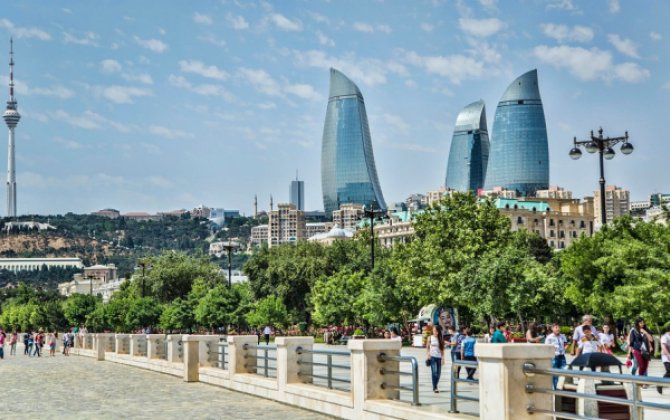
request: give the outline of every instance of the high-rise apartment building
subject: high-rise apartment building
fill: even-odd
[[[532,70],[522,75],[509,85],[498,104],[493,124],[489,158],[485,184],[485,190],[491,190],[495,187],[502,187],[509,190],[515,190],[522,196],[533,196],[537,190],[547,189],[549,185],[549,157],[546,124],[538,83],[537,70]]]
[[[547,189],[543,190],[536,190],[536,198],[557,199],[572,199],[572,192],[561,187],[557,186],[552,186]]]
[[[481,100],[470,104],[461,111],[457,118],[450,148],[445,183],[446,188],[452,190],[466,192],[470,191],[475,193],[484,186],[489,156],[489,142],[486,118],[485,103]]]
[[[630,213],[630,192],[619,187],[615,186],[606,186],[605,191],[605,209],[607,221],[609,223],[615,218]],[[598,227],[602,226],[603,223],[601,215],[601,207],[600,190],[594,192],[595,222]]]
[[[290,203],[294,205],[297,210],[304,211],[305,207],[304,206],[304,181],[299,181],[296,176],[296,180],[292,181],[291,182],[289,190],[289,199]]]
[[[364,216],[363,206],[360,204],[342,204],[339,209],[332,212],[333,222],[334,225],[342,229],[355,230],[359,222]]]
[[[305,239],[306,231],[306,225],[304,212],[299,210],[293,204],[287,203],[285,204],[278,204],[276,210],[272,210],[268,214],[269,219],[268,224],[268,246],[270,247],[287,243],[293,243]]]
[[[387,209],[378,179],[364,100],[359,88],[339,70],[330,69],[330,89],[323,134],[321,167],[322,173],[322,186],[325,212],[329,215],[344,203],[354,203],[365,205],[375,202],[374,207],[381,209]]]

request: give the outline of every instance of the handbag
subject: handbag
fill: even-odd
[[[429,358],[425,360],[425,363],[427,367],[430,367],[431,365],[431,359]]]

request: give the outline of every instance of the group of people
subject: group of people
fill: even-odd
[[[44,351],[45,344],[49,351],[49,356],[54,358],[59,335],[57,332],[45,333],[43,329],[39,329],[34,332],[29,330],[21,334],[16,330],[9,334],[5,333],[0,327],[0,359],[4,359],[4,350],[5,344],[9,344],[9,356],[15,356],[17,344],[22,340],[24,347],[24,355],[30,357],[41,357]],[[73,347],[76,334],[73,332],[67,332],[62,335],[63,347],[62,355],[69,356],[69,348]]]
[[[604,324],[600,332],[593,324],[593,316],[584,314],[581,325],[575,328],[570,341],[562,332],[560,323],[553,323],[542,330],[532,323],[526,332],[526,342],[550,344],[556,348],[551,368],[561,369],[567,366],[566,351],[575,356],[596,352],[612,354],[617,347],[627,352],[627,366],[631,368],[631,373],[646,377],[649,364],[654,351],[654,338],[642,318],[637,318],[627,337],[617,338],[611,326]],[[476,361],[474,349],[477,341],[471,328],[464,326],[457,331],[452,327],[448,328],[447,334],[443,334],[442,327],[433,324],[430,337],[426,341],[426,365],[431,367],[433,391],[438,394],[438,385],[441,374],[441,368],[445,363],[445,348],[450,347],[451,361],[464,360]],[[483,342],[492,343],[505,343],[510,341],[509,328],[506,322],[501,321],[491,327]],[[668,326],[660,339],[661,349],[661,358],[665,368],[664,378],[670,378],[670,326]],[[473,380],[476,368],[466,366],[467,380]],[[460,377],[460,365],[455,371],[455,376]],[[558,377],[553,378],[554,389],[557,385]],[[662,387],[657,387],[657,392],[662,393]]]

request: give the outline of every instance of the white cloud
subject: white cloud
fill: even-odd
[[[276,104],[272,102],[269,102],[265,103],[257,104],[258,108],[265,110],[274,109],[276,108]]]
[[[459,26],[461,30],[470,35],[478,37],[487,37],[493,35],[501,30],[506,26],[504,22],[496,18],[477,19],[465,18],[459,18]]]
[[[72,13],[71,9],[65,8],[61,8],[61,9],[64,13],[71,14],[72,14]]]
[[[620,10],[620,5],[619,0],[610,0],[609,3],[609,12],[613,14],[615,14],[619,12]]]
[[[206,42],[219,47],[226,47],[226,41],[222,39],[219,39],[213,35],[210,35],[212,34],[204,36],[198,37],[199,40]]]
[[[210,78],[218,80],[224,80],[228,79],[229,75],[228,73],[220,69],[214,65],[206,65],[202,62],[197,60],[180,60],[179,63],[181,72],[197,74],[203,77]]]
[[[560,24],[542,24],[541,27],[545,35],[560,42],[568,41],[583,42],[590,42],[594,36],[594,32],[592,28],[584,26],[576,25],[572,27]]]
[[[97,86],[93,88],[95,94],[117,104],[122,104],[133,103],[133,98],[138,97],[150,96],[152,93],[151,89],[126,86],[113,85],[111,86]]]
[[[315,12],[308,12],[308,14],[315,22],[320,23],[329,23],[329,19],[323,15],[320,14]]]
[[[331,47],[335,46],[335,42],[330,38],[321,32],[317,30],[316,34],[319,41],[321,45],[331,46]]]
[[[302,31],[302,23],[298,20],[292,20],[286,17],[281,14],[275,13],[270,16],[271,21],[279,28],[283,30],[290,31]]]
[[[627,82],[632,83],[636,83],[646,79],[650,77],[650,73],[649,70],[643,68],[636,63],[632,62],[627,62],[622,64],[616,65],[614,69],[614,76],[618,79]]]
[[[630,39],[622,38],[617,34],[608,34],[608,41],[621,53],[630,57],[635,58],[639,58],[636,45]]]
[[[406,86],[410,88],[414,88],[418,85],[417,84],[414,80],[410,79],[408,79],[404,81],[405,86]]]
[[[104,59],[100,64],[101,70],[106,73],[111,73],[120,72],[122,68],[121,64],[117,61],[112,59]]]
[[[449,56],[422,56],[412,51],[405,53],[404,57],[407,62],[413,65],[423,68],[429,73],[436,74],[448,78],[453,84],[459,84],[464,80],[481,78],[486,74],[483,62],[479,61],[474,58],[458,54]]]
[[[236,98],[222,86],[214,84],[206,84],[194,85],[182,76],[177,76],[172,74],[167,78],[170,84],[176,87],[182,88],[197,94],[204,96],[218,96],[222,97],[227,101],[232,103]]]
[[[553,9],[560,10],[568,11],[574,14],[581,14],[581,10],[576,6],[574,4],[572,0],[552,0],[547,3],[546,9],[549,10]]]
[[[670,91],[670,82],[666,82],[663,86],[663,89]]]
[[[268,73],[261,69],[239,68],[239,74],[259,92],[272,96],[277,96],[281,95],[281,90],[278,84]]]
[[[382,115],[382,117],[385,123],[393,128],[398,131],[405,132],[409,131],[410,125],[400,116],[386,113]]]
[[[52,114],[52,118],[66,123],[78,128],[86,129],[90,130],[97,129],[101,128],[101,120],[99,117],[99,115],[91,111],[85,111],[83,115],[79,116],[71,115],[65,111],[61,110],[57,110]]]
[[[420,26],[421,29],[426,32],[432,32],[434,29],[434,25],[433,25],[429,23],[421,23]]]
[[[619,80],[632,83],[642,81],[650,76],[650,72],[635,63],[626,63],[614,65],[611,53],[597,48],[585,49],[586,48],[565,46],[551,47],[541,45],[534,48],[533,52],[538,59],[555,67],[565,69],[571,74],[582,81],[603,80]]]
[[[174,183],[170,180],[161,176],[150,176],[146,178],[147,183],[152,186],[160,188],[166,189],[174,187]]]
[[[655,41],[659,41],[663,38],[661,34],[656,32],[650,32],[649,35],[650,38]]]
[[[150,50],[157,53],[162,53],[167,50],[168,46],[167,44],[157,39],[142,39],[134,35],[135,42],[142,47]]]
[[[33,27],[32,28],[24,27],[19,27],[15,26],[12,22],[7,19],[2,18],[4,19],[0,19],[0,28],[6,29],[9,33],[17,38],[36,39],[44,41],[48,41],[51,40],[51,35],[45,31],[41,29]]]
[[[68,149],[73,150],[80,149],[84,146],[82,144],[73,140],[67,140],[60,137],[55,137],[52,139],[55,143],[59,144],[65,148]]]
[[[66,44],[70,43],[73,44],[91,46],[99,46],[98,41],[99,37],[96,33],[92,32],[86,32],[83,36],[79,38],[67,32],[63,32],[63,40]]]
[[[374,32],[374,28],[372,25],[362,22],[355,22],[353,25],[354,30],[361,32],[370,33]]]
[[[231,26],[235,29],[237,30],[241,30],[249,28],[249,24],[245,19],[243,16],[238,15],[234,15],[230,13],[226,15],[226,19]]]
[[[133,82],[134,81],[139,82],[145,84],[151,85],[153,84],[153,80],[151,76],[147,73],[124,73],[123,72],[122,77],[124,80]]]
[[[294,84],[288,85],[283,90],[288,93],[299,97],[307,100],[318,101],[322,99],[321,95],[309,84]]]
[[[406,75],[406,68],[400,63],[392,61],[384,61],[376,59],[369,59],[357,57],[351,53],[340,57],[330,56],[323,51],[317,50],[309,50],[307,51],[293,51],[294,56],[298,65],[324,69],[335,68],[345,73],[349,77],[357,83],[362,83],[368,86],[373,86],[387,83],[386,74],[391,73],[402,75]]]
[[[496,9],[496,6],[497,0],[479,0],[480,4],[485,8],[487,9],[494,10]]]
[[[201,14],[197,12],[195,12],[192,18],[194,22],[203,25],[211,25],[213,24],[213,20],[211,16],[205,14]]]
[[[54,97],[61,99],[68,99],[74,96],[74,92],[66,87],[59,85],[48,87],[32,87],[20,80],[15,79],[15,91],[17,95]],[[9,82],[9,78],[6,76],[0,76],[0,81],[3,86],[7,86]]]
[[[382,32],[386,34],[390,34],[392,31],[391,27],[389,25],[385,24],[380,24],[376,26],[376,30],[380,32]]]
[[[150,134],[162,137],[173,140],[174,139],[183,139],[192,138],[193,135],[184,131],[176,129],[172,129],[164,126],[153,125],[149,127],[149,132]]]

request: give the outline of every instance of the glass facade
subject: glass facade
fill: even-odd
[[[484,101],[480,100],[465,107],[458,115],[450,148],[445,183],[446,188],[465,192],[471,191],[475,193],[484,186],[489,155],[489,142]]]
[[[296,179],[295,181],[291,181],[289,192],[290,203],[296,206],[296,209],[299,210],[304,211],[304,181],[300,181]]]
[[[338,70],[330,69],[330,91],[324,127],[322,146],[322,189],[326,214],[331,215],[341,204],[352,203],[367,205],[374,201],[377,208],[387,209],[379,183],[374,158],[364,100],[360,91],[354,83]]]
[[[485,184],[485,189],[489,190],[495,187],[501,187],[516,191],[523,196],[534,195],[537,190],[549,188],[549,156],[546,124],[538,85],[537,70],[532,70],[517,78],[508,88],[498,104],[493,124],[490,155]]]

